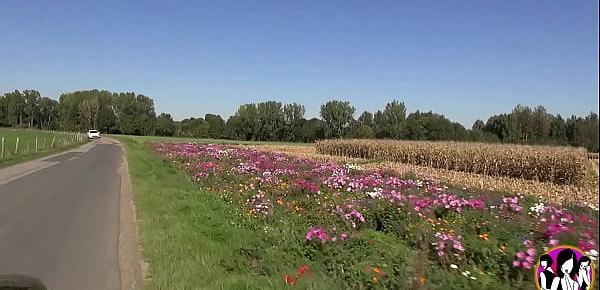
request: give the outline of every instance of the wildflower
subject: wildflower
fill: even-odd
[[[365,219],[363,215],[358,210],[357,211],[355,206],[351,204],[348,204],[344,206],[336,206],[335,211],[335,212],[345,220],[350,221],[351,223],[352,228],[356,228],[356,222],[359,222],[364,223]]]
[[[310,241],[311,241],[315,238],[319,239],[322,243],[326,242],[326,241],[330,240],[330,238],[328,234],[325,230],[321,228],[313,227],[308,230],[306,235],[306,239]]]
[[[286,274],[285,276],[284,274],[284,279],[285,283],[291,286],[294,286],[296,283],[296,278],[292,276]]]
[[[458,269],[458,266],[454,264],[450,264],[450,267],[453,269]]]
[[[480,238],[486,241],[490,240],[489,239],[489,237],[488,233],[482,233],[484,234],[480,234],[479,237]]]
[[[515,254],[516,258],[513,262],[513,266],[518,268],[521,267],[527,269],[531,269],[534,264],[535,259],[537,251],[534,247],[533,242],[527,239],[523,241],[523,243],[527,248],[526,252],[520,251]]]

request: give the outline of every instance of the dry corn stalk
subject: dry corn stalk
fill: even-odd
[[[581,148],[540,146],[450,142],[377,140],[324,140],[316,143],[317,153],[333,155],[404,163],[447,170],[502,177],[506,177],[571,185],[583,185],[589,177],[591,171],[585,150]]]
[[[422,177],[432,178],[440,182],[458,187],[464,187],[476,189],[505,192],[511,194],[522,193],[541,198],[545,201],[563,205],[591,205],[598,206],[598,177],[587,180],[583,186],[560,185],[549,182],[544,182],[504,177],[498,177],[426,167],[395,162],[373,162],[373,160],[318,154],[313,146],[275,145],[255,145],[251,147],[263,150],[282,152],[294,156],[319,160],[332,160],[338,162],[359,164],[366,169],[372,169],[379,168],[390,169],[401,175],[412,174]]]

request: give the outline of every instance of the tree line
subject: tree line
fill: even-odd
[[[150,97],[130,92],[115,93],[104,90],[79,91],[61,94],[58,101],[43,96],[35,89],[6,93],[0,97],[0,126],[82,131],[92,128],[97,129],[104,133],[169,136],[263,141],[309,142],[326,138],[365,138],[419,140],[445,140],[582,146],[593,152],[598,152],[598,115],[592,112],[586,116],[571,116],[564,119],[560,114],[552,115],[542,105],[534,108],[518,105],[511,112],[492,116],[485,121],[477,120],[470,129],[433,111],[424,112],[418,111],[408,113],[404,103],[394,100],[375,112],[364,111],[356,118],[356,108],[346,101],[328,101],[320,107],[320,118],[306,118],[304,106],[296,103],[286,104],[275,101],[245,104],[239,106],[236,112],[226,120],[219,115],[212,114],[176,121],[167,113],[156,114],[153,101]]]

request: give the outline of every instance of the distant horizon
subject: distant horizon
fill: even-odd
[[[565,119],[573,115],[580,117],[584,117],[588,115],[592,112],[598,114],[598,107],[593,108],[585,113],[575,114],[577,113],[565,114],[553,110],[544,104],[534,104],[516,103],[505,110],[501,110],[497,112],[474,120],[469,124],[465,124],[452,116],[450,116],[444,112],[425,108],[413,109],[410,104],[403,100],[398,98],[391,98],[379,105],[374,103],[376,110],[366,110],[373,114],[379,110],[383,110],[388,102],[395,100],[405,103],[407,110],[407,115],[416,111],[425,112],[433,111],[433,112],[444,116],[451,121],[461,123],[466,129],[470,129],[475,121],[479,119],[485,122],[488,118],[492,116],[511,112],[518,104],[534,108],[540,105],[544,107],[548,113],[554,115],[559,114]],[[171,112],[160,110],[160,105],[157,101],[157,98],[151,95],[136,91],[118,91],[106,89],[94,88],[89,89],[79,89],[67,91],[60,93],[55,96],[48,95],[38,89],[42,97],[48,97],[58,101],[61,94],[78,91],[99,90],[99,91],[106,90],[116,93],[125,92],[132,92],[136,94],[141,94],[149,97],[153,99],[157,116],[163,113],[169,114],[173,117],[174,121],[179,121],[191,118],[203,118],[207,114],[211,114],[220,115],[225,121],[236,112],[239,106],[248,103],[257,103],[265,101],[276,101],[285,104],[294,102],[288,102],[277,99],[261,98],[256,101],[252,101],[238,104],[231,104],[231,109],[232,113],[227,114],[223,114],[215,112],[206,112],[195,115],[179,117],[175,115]],[[314,115],[309,115],[309,108],[299,100],[295,102],[305,106],[306,112],[305,119],[317,118],[321,118],[319,113],[321,105],[328,101],[334,100],[347,101],[347,99],[335,98],[325,99],[315,108],[311,108],[317,113]],[[356,120],[365,110],[362,110],[354,104],[350,102],[356,109],[354,116]],[[13,89],[8,91],[0,91],[0,95],[14,91]],[[20,91],[28,89],[37,90],[34,88],[28,88],[24,89],[15,89]]]
[[[373,113],[395,99],[405,103],[408,112],[432,110],[469,129],[476,119],[486,120],[489,116],[509,112],[519,103],[531,107],[542,105],[552,114],[585,116],[592,112],[598,113],[598,1],[563,2],[555,1],[420,1],[415,3],[391,1],[368,3],[360,1],[314,1],[292,2],[268,1],[249,3],[233,1],[210,2],[116,1],[32,1],[7,0],[0,3],[0,39],[7,44],[0,47],[0,93],[26,89],[36,89],[44,96],[57,99],[61,93],[98,88],[116,92],[133,92],[154,98],[157,113],[169,113],[177,120],[193,117],[203,117],[206,113],[219,114],[225,119],[244,103],[274,100],[284,103],[298,102],[306,107],[306,118],[319,117],[320,105],[329,100],[347,100],[356,108],[356,118],[365,110]]]

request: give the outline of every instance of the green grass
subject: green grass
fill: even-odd
[[[74,139],[73,134],[25,129],[0,128],[0,140],[4,137],[4,154],[2,155],[0,150],[0,167],[3,167],[22,162],[35,159],[72,148],[85,143],[86,139],[79,141]],[[18,147],[16,146],[18,136],[19,142]],[[36,138],[37,140],[37,151],[36,148]],[[52,143],[54,139],[54,144]]]
[[[202,189],[199,184],[192,182],[190,176],[159,156],[148,146],[147,141],[166,140],[162,138],[115,136],[124,145],[129,165],[144,257],[149,264],[150,279],[144,289],[290,289],[283,279],[284,275],[295,275],[300,266],[309,264],[312,278],[302,278],[293,289],[348,289],[353,287],[345,281],[356,281],[357,269],[376,261],[390,261],[399,268],[413,269],[416,260],[404,241],[392,239],[382,233],[366,230],[363,235],[343,244],[329,246],[323,255],[314,244],[305,242],[306,230],[313,225],[313,221],[281,211],[267,220],[253,218],[236,204],[228,201],[218,193]],[[327,274],[338,270],[337,276]]]
[[[223,201],[218,195],[201,190],[192,183],[187,175],[174,169],[168,162],[163,161],[143,144],[150,138],[135,138],[119,136],[118,138],[126,148],[127,157],[139,222],[141,240],[144,247],[144,256],[150,264],[151,281],[147,285],[147,289],[274,289],[274,282],[268,276],[260,275],[245,271],[232,271],[230,266],[223,265],[236,264],[240,250],[246,246],[254,243],[260,239],[259,232],[252,230],[234,206]],[[282,281],[276,281],[280,286]]]

